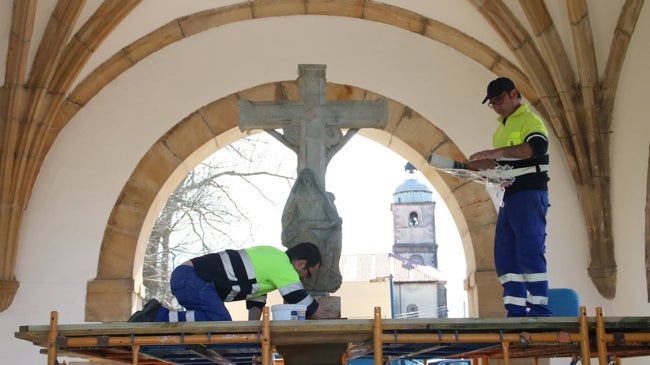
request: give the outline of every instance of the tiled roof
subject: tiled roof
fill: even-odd
[[[397,187],[396,191],[393,195],[394,199],[394,203],[406,203],[429,202],[433,202],[432,194],[431,190],[424,184],[414,179],[409,179]]]

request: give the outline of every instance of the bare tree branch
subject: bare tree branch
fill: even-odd
[[[285,161],[278,161],[269,156],[272,145],[264,139],[270,136],[260,135],[261,137],[244,139],[225,148],[229,158],[220,157],[220,151],[208,158],[191,171],[172,193],[161,211],[152,231],[147,249],[143,270],[143,279],[147,298],[154,297],[174,307],[169,287],[169,277],[174,267],[182,260],[198,255],[221,250],[227,247],[241,247],[242,241],[234,232],[234,226],[239,226],[252,241],[253,231],[253,223],[241,203],[240,192],[244,189],[258,201],[263,201],[275,206],[275,202],[268,192],[268,184],[262,182],[261,178],[279,183],[286,182],[289,188],[295,179],[295,164],[292,169],[287,170]],[[291,172],[292,176],[282,172],[283,169]]]

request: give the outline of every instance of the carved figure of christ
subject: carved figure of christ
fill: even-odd
[[[316,65],[302,64],[298,66],[299,76],[298,81],[300,97],[299,101],[263,102],[239,101],[239,128],[243,131],[263,129],[297,154],[297,173],[306,168],[311,169],[321,187],[325,188],[325,175],[328,163],[331,159],[359,129],[364,127],[383,128],[387,122],[387,104],[385,99],[370,101],[328,101],[325,97],[326,80],[325,75],[326,65]],[[350,128],[344,137],[341,128]],[[284,133],[279,133],[275,129],[282,129]]]

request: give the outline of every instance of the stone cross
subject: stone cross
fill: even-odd
[[[383,128],[387,122],[387,104],[385,99],[370,101],[328,101],[325,97],[326,80],[325,75],[326,65],[302,64],[298,66],[299,76],[298,80],[300,100],[296,101],[264,102],[239,101],[239,128],[243,131],[255,129],[263,129],[297,153],[297,173],[306,168],[312,169],[321,187],[325,188],[325,176],[327,165],[334,154],[362,127]],[[341,128],[350,128],[344,137]],[[283,129],[283,134],[276,133],[275,129]]]
[[[301,242],[311,242],[320,248],[322,262],[318,275],[305,283],[305,288],[313,294],[325,295],[329,292],[334,292],[340,287],[342,280],[339,265],[342,243],[342,222],[334,204],[334,195],[325,190],[325,175],[327,166],[333,155],[345,145],[360,128],[365,127],[383,128],[387,122],[387,104],[385,99],[370,101],[328,101],[325,97],[325,65],[299,65],[299,76],[298,81],[300,100],[296,101],[263,102],[239,101],[239,128],[243,131],[262,129],[296,152],[298,177],[287,200],[282,217],[282,244],[289,248]],[[348,128],[347,134],[343,135],[341,128]],[[282,129],[283,133],[279,133],[276,129]]]

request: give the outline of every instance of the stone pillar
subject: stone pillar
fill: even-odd
[[[468,314],[470,318],[505,317],[506,313],[503,302],[502,296],[503,290],[496,274],[495,270],[472,272],[464,282],[465,288],[468,294],[469,307],[470,311]]]
[[[87,289],[85,316],[85,321],[96,322],[114,322],[125,321],[131,316],[136,298],[134,291],[134,280],[130,278],[128,279],[96,279],[88,282]]]
[[[321,308],[337,312],[340,318],[341,310],[341,297],[328,295],[324,295],[322,296],[314,296],[314,298],[319,304]]]
[[[343,355],[347,352],[348,343],[321,343],[317,344],[286,345],[274,346],[282,357],[285,365],[341,365]],[[338,312],[340,318],[341,298],[337,296],[325,295],[327,296],[314,296],[314,298],[319,304],[321,308]]]
[[[347,351],[348,344],[344,343],[320,343],[322,344],[302,345],[290,345],[274,346],[283,359],[285,365],[341,365],[342,361],[342,357]]]

